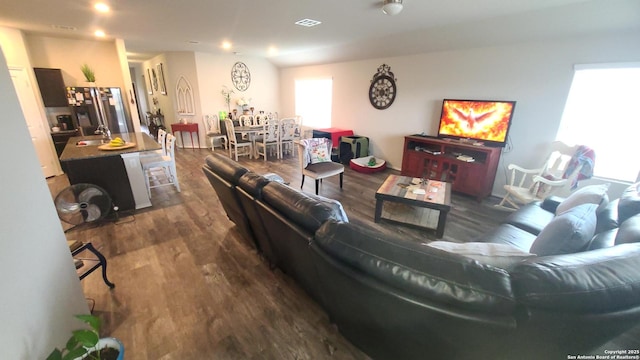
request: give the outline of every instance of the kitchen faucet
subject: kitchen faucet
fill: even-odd
[[[107,127],[106,125],[100,124],[94,133],[97,134],[101,134],[104,140],[111,140],[111,132]]]

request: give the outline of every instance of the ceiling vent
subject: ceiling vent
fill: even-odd
[[[72,31],[77,31],[77,28],[73,26],[61,25],[56,25],[55,24],[51,25],[52,28],[57,30]]]
[[[296,21],[295,24],[298,25],[306,27],[312,27],[321,24],[321,21],[314,20],[310,19],[301,19],[303,20]]]

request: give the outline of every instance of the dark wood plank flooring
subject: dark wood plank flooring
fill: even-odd
[[[341,336],[329,322],[323,310],[314,302],[289,278],[278,270],[271,270],[228,220],[215,193],[200,168],[211,149],[176,149],[177,167],[182,192],[178,193],[173,187],[153,189],[152,207],[131,213],[121,213],[118,219],[74,227],[63,223],[68,238],[91,242],[108,258],[108,276],[117,286],[110,291],[97,272],[82,280],[85,295],[91,303],[95,302],[94,312],[104,320],[103,333],[121,339],[126,346],[126,359],[367,359],[365,355]],[[374,224],[375,192],[389,173],[399,173],[391,169],[375,174],[358,173],[346,167],[344,189],[340,191],[337,177],[324,180],[319,191],[321,195],[341,201],[351,222],[368,225],[383,233],[394,233],[416,241],[435,240],[433,233],[385,223]],[[480,203],[466,196],[454,195],[452,210],[447,221],[444,240],[466,242],[504,220],[508,213],[495,208],[496,199],[491,198]],[[299,188],[301,179],[297,158],[288,155],[284,160],[264,161],[241,158],[241,164],[259,173],[277,173],[294,187]],[[637,332],[621,336],[607,349],[638,348]],[[65,175],[47,179],[53,197],[69,184]],[[312,193],[315,189],[313,179],[307,179],[303,190]]]

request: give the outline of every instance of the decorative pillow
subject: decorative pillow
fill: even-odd
[[[596,212],[598,205],[589,203],[576,206],[556,216],[541,232],[531,246],[529,252],[541,256],[565,254],[574,253],[582,250],[590,241],[594,236],[597,219]]]
[[[310,162],[313,164],[323,162],[330,162],[331,158],[330,153],[328,153],[327,145],[323,143],[319,144],[315,144],[311,145],[309,149],[310,157]]]
[[[556,210],[556,215],[564,212],[576,206],[589,203],[604,206],[608,203],[608,199],[607,192],[609,187],[609,183],[605,183],[607,184],[593,185],[586,186],[572,193],[563,201],[559,204]]]
[[[640,213],[640,183],[635,183],[627,188],[623,193],[620,198],[618,206],[618,220],[620,224],[630,217]]]
[[[507,269],[527,258],[535,255],[521,250],[514,246],[503,244],[476,242],[460,243],[456,243],[445,241],[434,241],[425,245],[474,259],[481,263],[505,269]]]

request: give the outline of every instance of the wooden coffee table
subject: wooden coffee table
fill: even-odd
[[[390,175],[377,191],[375,196],[376,200],[375,222],[382,220],[408,225],[424,229],[435,230],[436,236],[440,239],[443,235],[447,215],[451,208],[451,183],[432,180],[426,180],[423,185],[422,179],[395,175]],[[403,204],[398,207],[385,212],[387,216],[383,218],[383,205],[384,201],[395,204]],[[420,194],[420,189],[424,190],[424,194]],[[437,223],[435,227],[431,226],[433,222]]]

